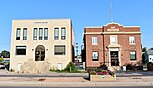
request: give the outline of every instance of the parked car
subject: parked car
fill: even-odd
[[[0,61],[0,69],[5,69],[5,67],[4,63],[1,63]]]
[[[11,61],[9,60],[4,60],[1,62],[5,63],[9,63]]]

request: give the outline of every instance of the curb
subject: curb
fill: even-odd
[[[89,87],[102,86],[153,86],[153,82],[11,82],[7,81],[9,82],[0,82],[0,86],[21,86],[19,87],[23,86],[27,86],[26,87],[30,86],[41,87],[87,87],[91,86]]]

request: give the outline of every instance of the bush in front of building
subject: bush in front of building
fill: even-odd
[[[143,70],[143,66],[137,66],[136,64],[132,65],[133,64],[127,64],[126,66],[126,70],[129,71],[134,71]]]
[[[77,69],[75,64],[72,62],[70,62],[66,67],[64,70],[52,69],[50,69],[50,71],[55,72],[63,72],[76,73],[80,73],[82,72],[77,70],[79,69]]]
[[[64,70],[64,71],[69,72],[77,72],[76,66],[75,66],[71,61],[66,67]]]

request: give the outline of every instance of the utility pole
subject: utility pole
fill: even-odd
[[[78,62],[78,43],[76,43],[75,47],[76,45],[76,62]]]

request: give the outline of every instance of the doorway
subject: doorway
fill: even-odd
[[[45,57],[45,47],[42,45],[38,45],[35,50],[35,61],[44,61]]]
[[[119,58],[118,51],[110,51],[111,64],[111,66],[119,66]]]

